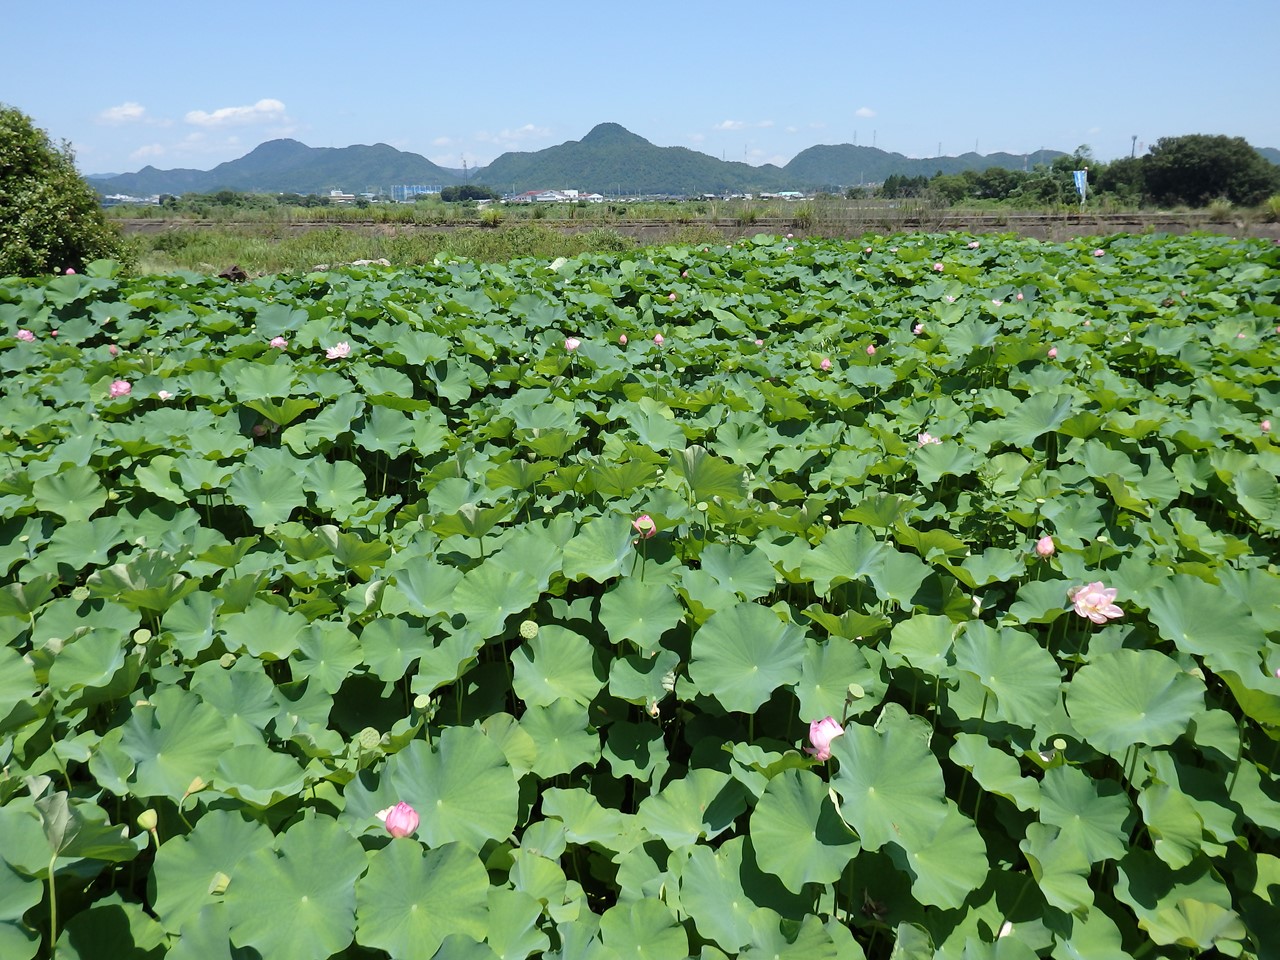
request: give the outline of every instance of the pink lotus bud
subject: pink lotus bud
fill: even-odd
[[[581,341],[578,338],[570,337],[565,339],[564,344],[565,350],[571,352],[576,350],[581,345]]]
[[[1057,347],[1051,347],[1047,352],[1047,357],[1050,359],[1056,359],[1058,355]]]
[[[922,323],[917,323],[913,328],[913,334],[918,335],[922,334],[925,328]]]
[[[753,343],[758,347],[762,347],[764,343],[763,339],[757,338]]]
[[[54,329],[50,331],[50,335],[53,337],[57,337],[58,335],[58,329]]]
[[[977,249],[980,245],[980,241],[974,240],[967,245],[969,249]]]
[[[1092,255],[1095,257],[1099,257],[1104,256],[1105,252],[1103,249],[1099,248],[1094,250]]]
[[[669,301],[674,301],[677,299],[677,295],[675,292],[671,292],[668,296]]]
[[[832,366],[832,362],[829,358],[823,357],[820,362],[820,366],[821,370],[825,372],[830,370]]]
[[[65,271],[65,275],[72,275],[76,274],[75,268],[68,267]]]
[[[1052,536],[1046,535],[1038,540],[1035,545],[1035,552],[1041,557],[1047,558],[1054,555],[1056,551],[1056,547]]]
[[[831,715],[820,720],[811,722],[809,738],[813,747],[808,747],[804,750],[821,762],[830,759],[830,745],[833,740],[845,732],[842,726]]]
[[[875,346],[872,344],[867,346],[866,350],[867,356],[874,356],[877,351]]]
[[[114,357],[118,355],[118,347],[114,344],[110,344],[108,347],[108,351],[110,356]]]
[[[663,336],[659,333],[654,336],[653,341],[655,344],[661,346],[664,342]]]
[[[384,824],[389,834],[394,838],[402,838],[410,835],[418,828],[420,821],[419,816],[412,806],[402,801],[392,807],[379,811],[376,815]]]
[[[872,247],[869,246],[864,249],[864,253],[868,254],[872,253]]]
[[[1018,301],[1023,301],[1024,299],[1024,295],[1020,292],[1016,294],[1016,298],[1014,298]]]
[[[15,335],[17,340],[25,342],[31,342],[36,339],[33,332],[27,329],[19,329]]]
[[[625,333],[619,336],[618,340],[619,344],[624,346],[628,343],[628,339]]]
[[[632,528],[645,539],[652,538],[656,533],[656,524],[649,515],[645,514],[639,516],[632,521]]]
[[[788,233],[784,238],[789,240],[793,238],[793,234],[792,233]]]
[[[109,388],[109,395],[112,399],[127,396],[131,393],[131,385],[128,381],[122,380],[117,380],[112,382]]]
[[[1271,429],[1271,424],[1269,419],[1264,419],[1260,424],[1260,428],[1263,433],[1269,433]]]
[[[943,263],[939,262],[934,262],[932,269],[936,272],[944,272],[944,267]]]
[[[681,273],[682,278],[687,278],[688,276],[688,272],[689,271],[685,270]]]
[[[288,344],[286,339],[282,336],[276,336],[269,341],[269,346],[273,348],[283,350],[287,349]]]

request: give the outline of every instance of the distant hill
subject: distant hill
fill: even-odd
[[[982,155],[971,152],[958,156],[917,159],[871,147],[842,144],[814,146],[802,151],[783,168],[784,174],[793,182],[811,188],[858,185],[864,183],[880,183],[892,175],[932,177],[935,173],[954,174],[965,170],[998,167],[1009,169],[1029,169],[1039,163],[1049,163],[1055,158],[1064,154],[1060,151],[1040,150],[1023,156],[1001,153]]]
[[[502,154],[472,179],[503,193],[518,193],[533,189],[566,187],[608,194],[683,194],[766,191],[788,189],[789,182],[781,169],[773,165],[753,166],[740,162],[727,162],[684,147],[659,147],[615,123],[602,123],[593,128],[582,140],[568,142],[536,152]]]
[[[782,167],[722,160],[685,147],[659,147],[615,123],[600,123],[582,138],[538,151],[504,153],[486,167],[470,170],[468,179],[506,194],[541,189],[571,188],[609,195],[733,193],[826,189],[881,182],[891,175],[924,176],[997,166],[1016,169],[1050,161],[1062,152],[1041,150],[1024,156],[1004,153],[917,159],[871,147],[846,144],[811,146]],[[352,193],[388,189],[396,184],[451,185],[463,182],[465,172],[441,167],[420,156],[382,144],[317,149],[291,139],[277,139],[261,144],[245,156],[208,170],[144,168],[136,173],[87,178],[101,193],[143,196],[156,194],[211,193],[216,191],[326,193],[334,189]]]
[[[107,178],[89,178],[89,182],[101,192],[143,196],[155,194],[210,193],[222,190],[270,193],[285,192],[325,194],[334,188],[346,192],[365,192],[369,187],[387,189],[394,184],[450,185],[462,182],[458,173],[439,166],[417,154],[401,151],[386,144],[357,145],[340,148],[314,148],[292,139],[277,139],[261,144],[244,157],[221,164],[209,171],[183,169],[159,170],[149,165],[138,172]]]
[[[1280,165],[1280,149],[1269,147],[1264,148],[1255,148],[1259,154],[1269,161],[1274,164]]]

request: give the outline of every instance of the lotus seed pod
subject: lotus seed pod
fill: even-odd
[[[371,751],[379,747],[381,743],[381,735],[377,730],[371,727],[365,727],[357,734],[356,741],[359,748],[366,751]]]
[[[134,632],[133,637],[134,642],[141,645],[144,645],[152,639],[152,632],[146,628],[139,628]]]
[[[226,874],[220,871],[215,873],[209,885],[208,892],[211,895],[219,896],[225,893],[232,879]]]
[[[78,602],[82,602],[90,597],[90,592],[85,586],[77,586],[71,592],[72,599]]]
[[[138,815],[136,821],[139,827],[148,832],[156,829],[158,822],[158,815],[155,810],[149,808]]]
[[[223,668],[228,669],[234,665],[237,659],[235,654],[229,653],[221,655],[219,662]]]
[[[519,630],[520,636],[524,639],[531,640],[537,637],[539,632],[538,624],[534,621],[530,620],[525,620],[520,623]]]
[[[420,694],[413,700],[413,709],[419,712],[426,712],[429,708],[431,704],[431,699],[429,695],[424,694]]]
[[[1055,750],[1061,751],[1067,749],[1067,743],[1064,738],[1058,737],[1051,742]]]

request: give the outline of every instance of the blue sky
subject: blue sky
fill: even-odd
[[[1280,32],[1280,0],[1114,0],[1105,4],[988,0],[773,3],[650,0],[634,4],[602,2],[366,3],[219,0],[216,4],[148,0],[110,4],[74,0],[53,6],[15,2],[6,13],[6,48],[0,62],[0,100],[25,111],[56,140],[70,140],[84,173],[135,171],[145,165],[208,169],[275,137],[292,137],[314,147],[384,142],[450,167],[483,165],[508,150],[530,151],[581,138],[598,122],[614,121],[660,146],[686,146],[726,159],[783,164],[809,145],[855,142],[918,157],[971,151],[1020,153],[1088,144],[1100,160],[1129,154],[1132,143],[1190,133],[1241,135],[1254,145],[1280,147],[1275,44]]]

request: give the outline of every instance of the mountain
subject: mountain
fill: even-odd
[[[468,178],[502,193],[519,193],[532,190],[570,188],[610,195],[733,193],[825,189],[881,182],[892,174],[914,176],[999,166],[1014,169],[1048,162],[1062,153],[1042,150],[1025,156],[1002,154],[916,159],[870,147],[844,144],[811,146],[782,167],[722,160],[684,147],[660,147],[614,123],[601,123],[582,138],[538,151],[504,153],[487,166],[467,172],[440,167],[423,157],[380,144],[318,149],[288,138],[264,142],[245,156],[205,171],[189,169],[158,170],[150,165],[135,173],[86,178],[100,193],[142,196],[157,194],[210,193],[215,191],[325,193],[335,189],[350,193],[389,189],[396,184],[454,185]]]
[[[135,173],[106,178],[89,178],[90,184],[103,193],[121,193],[137,196],[157,194],[210,193],[215,191],[321,193],[336,189],[346,192],[363,192],[371,188],[388,189],[395,184],[450,185],[461,182],[462,176],[428,161],[419,155],[398,150],[386,144],[357,145],[340,148],[313,148],[293,139],[277,139],[261,144],[244,157],[220,164],[209,171],[184,169],[158,170],[150,165]]]
[[[474,180],[506,194],[538,189],[565,187],[608,194],[684,194],[763,191],[787,189],[789,182],[776,165],[753,166],[740,162],[726,162],[684,147],[659,147],[615,123],[602,123],[593,128],[582,140],[568,142],[532,153],[504,153],[475,175]]]
[[[1257,152],[1270,162],[1274,164],[1280,165],[1280,149],[1269,147],[1264,148],[1256,148]]]
[[[1023,156],[1004,153],[982,155],[971,152],[958,156],[917,159],[871,147],[841,144],[815,146],[802,151],[784,167],[783,171],[792,182],[811,188],[879,183],[892,175],[932,177],[936,173],[952,174],[971,169],[980,170],[992,167],[1011,169],[1029,169],[1038,163],[1049,164],[1055,157],[1063,155],[1061,151],[1041,150]]]

